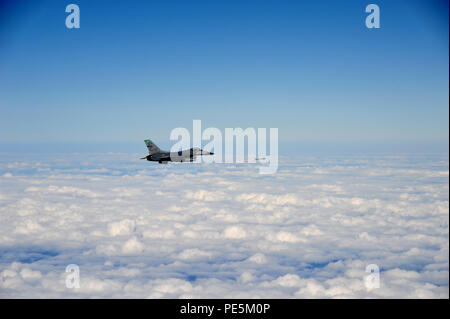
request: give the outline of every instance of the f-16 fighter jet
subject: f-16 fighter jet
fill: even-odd
[[[149,151],[149,155],[140,159],[145,159],[148,161],[156,161],[162,164],[166,164],[171,161],[174,162],[191,162],[195,161],[197,156],[210,155],[214,155],[214,153],[205,151],[199,148],[191,148],[187,150],[184,150],[176,152],[172,152],[161,150],[158,146],[148,139],[144,141]]]

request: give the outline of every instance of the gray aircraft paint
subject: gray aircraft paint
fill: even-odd
[[[152,140],[148,139],[144,141],[148,149],[149,153],[146,157],[140,158],[149,161],[156,161],[162,164],[165,164],[170,161],[175,162],[191,162],[195,161],[197,156],[212,155],[215,153],[205,151],[197,147],[184,150],[176,152],[172,152],[161,150]]]

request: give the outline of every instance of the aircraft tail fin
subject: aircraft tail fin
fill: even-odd
[[[149,153],[150,155],[156,153],[157,153],[161,151],[160,148],[149,139],[148,139],[144,141],[149,151]]]

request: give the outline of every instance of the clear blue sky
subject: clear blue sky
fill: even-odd
[[[0,9],[0,143],[68,142],[75,143],[116,141],[121,143],[141,141],[145,138],[168,141],[171,129],[180,126],[191,128],[193,119],[201,119],[204,127],[278,127],[280,142],[448,142],[449,62],[448,1],[124,1],[50,1],[1,1]],[[365,28],[365,6],[370,3],[379,4],[381,11],[381,29]],[[65,5],[77,3],[81,11],[81,29],[65,28]]]

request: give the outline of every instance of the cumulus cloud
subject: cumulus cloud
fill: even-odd
[[[245,238],[247,235],[245,231],[242,227],[236,226],[229,226],[231,227],[227,227],[224,232],[224,236],[225,238],[238,239]]]
[[[304,242],[305,240],[299,237],[292,233],[284,231],[282,231],[275,234],[270,234],[267,238],[271,241],[279,242],[294,243],[302,241]]]
[[[137,239],[136,237],[133,237],[126,241],[122,247],[122,252],[125,254],[139,254],[143,252],[144,248],[144,244]]]
[[[249,261],[254,262],[258,264],[263,264],[267,262],[267,258],[264,255],[260,253],[256,253],[248,259]]]
[[[187,249],[183,251],[183,252],[179,254],[179,258],[183,259],[184,260],[191,259],[195,259],[207,257],[211,257],[212,255],[212,253],[204,251],[195,248],[193,249]]]
[[[225,195],[221,192],[214,192],[201,189],[200,190],[193,192],[194,191],[189,191],[185,194],[186,199],[197,201],[204,201],[208,202],[219,201],[225,199]]]
[[[449,239],[448,156],[374,157],[281,158],[278,173],[268,176],[259,175],[257,166],[184,163],[162,165],[136,160],[136,154],[93,155],[75,154],[63,158],[42,156],[29,161],[18,161],[6,156],[0,162],[0,298],[34,297],[67,298],[101,297],[106,298],[448,298],[449,276]],[[71,263],[80,267],[80,288],[67,289],[65,268]],[[368,288],[366,267],[372,263],[379,267],[380,288]]]
[[[116,222],[113,222],[108,225],[108,230],[110,235],[113,236],[124,235],[128,235],[135,231],[135,222],[132,220],[128,219],[124,219],[124,220]]]
[[[38,271],[34,271],[29,268],[23,268],[20,273],[21,277],[25,280],[34,280],[42,278],[42,274]]]

